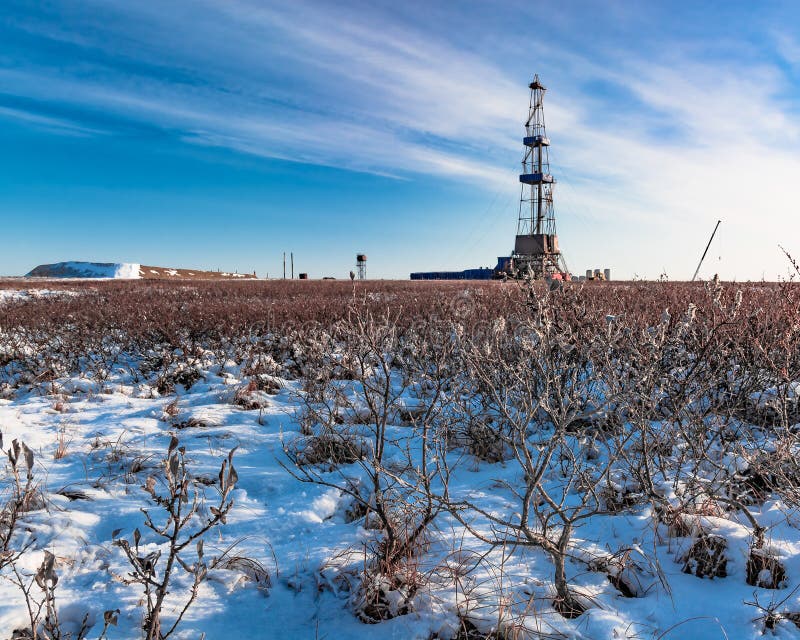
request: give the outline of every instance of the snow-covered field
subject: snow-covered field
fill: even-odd
[[[166,398],[149,398],[149,389],[131,384],[124,374],[101,386],[86,380],[63,380],[58,395],[29,394],[0,404],[0,423],[6,444],[15,438],[25,441],[36,454],[35,473],[46,498],[44,508],[28,515],[26,523],[37,549],[50,551],[57,557],[62,621],[77,630],[86,611],[98,625],[105,610],[121,609],[119,626],[109,637],[139,638],[142,611],[137,602],[141,594],[122,583],[129,568],[112,542],[112,532],[120,528],[123,536],[144,525],[140,508],[148,504],[142,485],[148,474],[157,474],[172,434],[187,448],[193,475],[213,479],[221,459],[234,447],[239,478],[230,522],[206,544],[206,554],[219,553],[236,542],[234,554],[256,560],[269,572],[271,584],[258,584],[237,570],[213,570],[179,637],[239,638],[412,638],[447,637],[458,631],[458,607],[475,607],[474,621],[484,620],[486,632],[498,621],[524,612],[527,625],[558,636],[594,638],[649,637],[685,620],[677,636],[751,638],[759,635],[753,609],[741,605],[757,592],[744,579],[749,533],[744,523],[729,519],[708,518],[731,545],[727,578],[708,581],[683,573],[679,556],[688,549],[689,539],[667,540],[656,529],[648,509],[594,518],[578,529],[576,542],[584,552],[602,556],[623,548],[644,568],[639,578],[644,598],[624,598],[602,573],[591,573],[578,564],[571,567],[576,587],[594,604],[579,620],[566,620],[552,611],[551,565],[543,552],[499,548],[476,564],[461,590],[434,580],[413,612],[373,626],[359,622],[347,608],[347,598],[326,587],[336,579],[322,569],[345,550],[358,551],[374,536],[358,522],[346,523],[343,514],[346,501],[337,490],[300,483],[280,466],[289,463],[281,441],[299,435],[292,392],[300,387],[297,382],[279,381],[283,388],[260,410],[243,410],[230,402],[240,382],[238,367],[229,366],[220,371],[204,370],[205,381],[178,395],[177,415],[165,415]],[[504,508],[507,497],[500,489],[502,481],[515,482],[514,466],[473,461],[458,473],[454,484],[483,499],[487,508]],[[800,575],[800,546],[794,522],[777,503],[769,501],[757,513],[792,576]],[[464,530],[447,517],[437,524],[422,570],[449,565],[465,546],[473,554],[489,550],[464,540]],[[6,582],[0,592],[0,628],[9,630],[25,626],[26,610],[19,590]],[[21,566],[32,571],[42,562],[41,552],[30,552]],[[496,607],[505,585],[510,611],[504,613]],[[191,419],[200,420],[201,426],[175,428]],[[63,458],[53,459],[60,445],[64,448]],[[775,597],[764,589],[761,598]]]
[[[83,623],[91,639],[102,633],[105,612],[120,612],[107,638],[141,638],[144,612],[142,585],[131,583],[131,565],[118,541],[141,531],[141,555],[162,551],[158,575],[168,550],[145,525],[145,507],[156,522],[164,521],[147,488],[150,477],[163,489],[166,458],[183,446],[192,487],[201,497],[196,522],[207,521],[220,498],[220,466],[232,450],[237,477],[227,520],[203,536],[208,576],[172,637],[181,638],[535,638],[756,638],[765,632],[787,638],[800,635],[800,516],[789,492],[765,490],[747,473],[764,454],[782,462],[796,456],[795,430],[782,431],[717,413],[704,413],[692,424],[690,402],[677,420],[634,413],[647,393],[624,408],[612,382],[579,375],[567,387],[587,401],[564,431],[545,400],[527,406],[522,387],[506,381],[514,364],[495,337],[472,352],[456,334],[427,353],[398,341],[389,328],[354,327],[359,341],[338,340],[321,347],[317,377],[297,365],[308,345],[288,345],[287,362],[235,360],[210,351],[173,351],[173,365],[157,370],[146,358],[119,353],[101,377],[97,368],[5,389],[0,414],[4,451],[23,441],[34,454],[32,474],[41,496],[21,516],[12,547],[26,551],[0,572],[0,638],[31,625],[19,579],[30,585],[34,601],[43,593],[31,580],[48,552],[55,556],[56,604],[62,630],[77,636]],[[375,567],[389,535],[377,515],[382,499],[394,529],[405,534],[425,520],[424,531],[392,565],[395,576]],[[538,535],[557,541],[568,519],[571,529],[564,551],[566,580],[578,610],[567,612],[559,604],[553,550]],[[179,614],[192,588],[192,573],[178,570],[161,614],[170,625]],[[747,400],[755,410],[795,393],[790,387],[763,388]],[[669,317],[660,329],[662,356],[688,324],[668,330]],[[487,363],[498,357],[496,372],[506,395],[494,396]],[[4,360],[4,381],[25,374]],[[183,556],[190,570],[199,559],[193,543]],[[651,463],[649,490],[635,469]],[[634,385],[654,392],[658,385],[642,377]],[[10,463],[3,472],[8,494],[13,483]],[[768,558],[753,575],[753,556]],[[377,477],[383,496],[369,495]],[[602,413],[591,403],[609,402]]]

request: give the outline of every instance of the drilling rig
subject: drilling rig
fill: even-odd
[[[559,248],[553,204],[553,188],[555,181],[550,171],[549,160],[550,141],[546,132],[542,102],[547,88],[541,83],[537,74],[529,85],[530,95],[528,118],[525,124],[524,153],[520,177],[521,193],[517,230],[513,254],[505,269],[507,275],[522,278],[568,280],[570,276],[563,256]]]

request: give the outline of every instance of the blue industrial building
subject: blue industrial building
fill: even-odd
[[[508,257],[499,257],[497,265],[494,269],[490,268],[478,268],[468,269],[461,271],[446,271],[416,272],[410,274],[410,280],[490,280],[499,276],[500,272],[505,270],[510,258]]]
[[[494,270],[489,268],[477,268],[460,271],[419,272],[411,273],[410,280],[489,280],[493,278]]]

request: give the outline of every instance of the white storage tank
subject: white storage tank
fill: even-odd
[[[612,280],[611,279],[611,269],[609,268],[605,268],[604,271],[605,280],[608,281]]]

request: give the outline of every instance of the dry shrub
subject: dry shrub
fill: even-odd
[[[179,411],[179,403],[177,397],[164,406],[163,415],[170,417],[174,417],[178,415]]]
[[[166,376],[161,376],[156,382],[155,387],[160,396],[164,396],[168,395],[174,392],[175,390],[174,382],[170,378]]]
[[[726,539],[722,536],[701,531],[694,541],[688,552],[684,556],[682,560],[684,564],[682,569],[684,573],[692,574],[700,578],[727,577],[727,561],[726,552],[728,547]]]
[[[748,585],[769,589],[779,589],[785,587],[787,583],[787,576],[785,568],[779,560],[773,553],[766,549],[751,547],[746,564],[746,581]]]
[[[34,460],[34,453],[24,442],[14,439],[7,451],[8,458],[12,468],[12,484],[9,497],[0,511],[0,539],[6,548],[9,543],[18,519],[21,514],[42,509],[46,506],[44,496],[38,484],[34,480],[33,470]],[[0,435],[0,445],[3,439]],[[8,549],[0,549],[1,552]]]
[[[755,607],[762,614],[753,620],[753,622],[761,622],[763,625],[762,635],[767,635],[767,631],[773,632],[768,635],[775,635],[775,631],[783,620],[791,623],[798,629],[800,629],[800,612],[787,610],[786,604],[796,590],[791,592],[785,597],[778,601],[771,597],[768,603],[764,604],[760,603],[758,599],[758,595],[755,591],[753,601],[745,601],[744,604]]]
[[[797,462],[795,450],[796,435],[791,434],[779,440],[774,451],[756,453],[748,462],[747,468],[733,476],[730,481],[730,491],[735,500],[743,506],[761,504],[772,494],[778,494],[792,504],[797,504],[800,493],[800,467]]]
[[[557,596],[553,601],[553,605],[556,611],[565,618],[571,620],[579,617],[587,610],[587,606],[576,598],[575,593],[571,593],[571,596],[568,600],[561,596]]]
[[[668,535],[671,537],[687,537],[691,536],[694,530],[691,519],[687,518],[687,514],[683,509],[668,505],[664,508],[656,507],[656,513],[659,520],[668,527]]]
[[[396,423],[406,426],[412,426],[418,424],[419,420],[422,419],[427,411],[427,407],[423,405],[418,407],[412,406],[401,406],[397,408],[396,417]]]
[[[112,533],[113,544],[121,549],[130,567],[126,583],[140,585],[142,592],[141,602],[145,607],[142,629],[147,640],[159,640],[171,636],[180,625],[188,609],[197,599],[200,586],[207,578],[209,568],[214,566],[219,557],[206,562],[204,552],[204,537],[227,522],[227,518],[233,506],[232,494],[238,481],[238,474],[233,465],[234,448],[223,460],[219,472],[219,501],[208,506],[208,514],[198,518],[198,511],[205,502],[205,493],[190,482],[193,476],[187,469],[185,448],[174,435],[168,446],[166,458],[162,460],[163,481],[159,482],[154,476],[149,476],[142,488],[151,498],[153,508],[143,508],[145,535],[150,536],[157,550],[146,553],[142,546],[142,532],[135,528],[130,540],[119,536],[119,529]],[[180,570],[191,579],[191,586],[183,594],[172,579]],[[172,598],[183,597],[182,607],[166,601],[168,595]],[[191,564],[181,555],[194,553],[196,559]],[[168,610],[171,621],[166,621],[161,615]]]
[[[700,285],[608,283],[601,287],[565,287],[544,299],[540,285],[532,285],[528,309],[544,322],[530,325],[547,339],[526,345],[515,339],[501,339],[526,307],[516,285],[441,283],[420,286],[416,283],[360,284],[365,304],[357,311],[365,320],[357,335],[339,337],[367,362],[383,361],[389,374],[414,378],[414,355],[403,352],[395,333],[423,319],[427,328],[448,293],[479,292],[459,315],[458,356],[447,353],[442,367],[418,369],[450,391],[447,379],[487,320],[509,319],[509,328],[492,329],[491,352],[472,355],[485,378],[474,392],[485,397],[487,384],[502,391],[522,371],[525,383],[510,390],[531,398],[517,427],[516,451],[529,453],[529,422],[558,422],[559,433],[625,435],[624,425],[646,424],[645,436],[628,447],[642,488],[606,491],[599,499],[604,510],[620,511],[635,505],[645,494],[656,500],[652,478],[691,469],[696,481],[718,483],[703,463],[706,440],[694,442],[691,427],[674,442],[651,432],[651,421],[683,415],[691,424],[693,412],[720,390],[750,398],[747,376],[756,387],[798,378],[797,315],[795,288],[760,284],[749,288],[741,319],[720,315],[733,296],[726,292],[704,301]],[[371,381],[366,368],[354,367],[347,351],[337,364],[328,343],[320,350],[318,338],[346,316],[351,289],[332,283],[213,283],[192,283],[192,291],[178,284],[102,283],[103,296],[0,308],[0,326],[21,328],[33,341],[4,355],[0,384],[36,384],[80,370],[84,357],[110,360],[98,337],[115,330],[127,355],[148,355],[149,379],[157,379],[160,393],[170,393],[178,383],[189,389],[201,377],[189,355],[211,351],[219,364],[232,360],[253,363],[250,381],[236,392],[237,405],[253,409],[262,407],[254,402],[275,391],[262,371],[304,373],[309,402],[325,402],[325,386],[332,378]],[[384,398],[386,407],[367,417],[356,406],[335,404],[328,420],[303,421],[303,438],[294,442],[291,455],[307,481],[331,482],[324,472],[309,465],[333,467],[362,460],[362,469],[378,489],[347,507],[353,520],[375,514],[382,525],[360,592],[360,611],[373,622],[409,611],[414,594],[416,563],[422,552],[380,548],[398,530],[390,516],[395,497],[386,502],[384,488],[406,472],[396,472],[382,453],[394,399]],[[558,608],[567,618],[580,615],[563,570],[575,512],[534,504],[538,520],[566,530],[564,542],[547,550],[557,567]],[[727,573],[726,539],[695,529],[696,536],[682,561],[685,571],[701,577],[721,577]],[[580,371],[618,382],[628,413],[586,413],[586,392],[567,381],[584,381]],[[766,466],[753,465],[721,493],[734,499],[757,501],[788,485]],[[477,421],[458,435],[471,455],[494,463],[504,459],[503,439],[489,422]],[[690,537],[698,512],[723,515],[710,498],[703,504],[656,509],[658,518],[670,528],[670,535]],[[759,548],[751,551],[747,576],[756,583],[779,585],[782,581],[776,559]],[[590,466],[583,460],[560,458],[561,472],[579,482],[612,463],[597,455]],[[493,531],[512,532],[488,540],[488,544],[515,544],[529,534],[515,521],[499,521]],[[391,336],[382,334],[371,314],[388,307],[389,293],[399,300]],[[638,586],[624,574],[635,565],[624,563],[608,572],[610,582],[625,595],[636,594]],[[784,403],[758,419],[770,428],[797,420],[797,411]],[[406,504],[430,494],[430,467],[404,497]],[[584,517],[599,510],[593,488],[580,497]],[[357,433],[373,433],[376,446],[335,422],[370,425]],[[691,301],[691,321],[662,315],[663,309],[684,310]],[[646,378],[656,381],[644,392],[632,393],[632,385]],[[421,416],[399,410],[399,420],[415,426]],[[551,405],[550,418],[541,418],[541,402]],[[540,476],[523,467],[521,482]],[[681,404],[688,396],[699,400],[690,408]],[[744,387],[728,384],[731,373]],[[55,343],[64,345],[59,354],[48,346]],[[504,362],[516,362],[502,377]],[[412,364],[398,364],[399,353]],[[687,373],[677,385],[675,372]],[[624,321],[609,315],[624,311]],[[309,331],[312,321],[324,329]],[[548,545],[547,531],[538,544]],[[441,508],[433,500],[430,514]],[[3,377],[15,369],[19,377]],[[179,428],[200,426],[189,421]]]
[[[623,597],[630,598],[644,597],[651,587],[646,584],[648,576],[652,577],[652,573],[648,572],[637,562],[632,557],[633,549],[624,549],[609,557],[599,558],[589,563],[590,570],[599,571],[606,574],[608,580],[619,592]]]
[[[309,404],[316,403],[320,403],[325,401],[325,393],[327,389],[330,381],[326,376],[311,376],[303,378],[302,389],[305,395],[306,400]]]
[[[645,495],[640,489],[629,487],[618,488],[607,484],[600,492],[599,495],[605,510],[611,513],[618,513],[643,503],[645,499]]]
[[[270,405],[267,396],[267,392],[259,389],[259,385],[255,379],[251,379],[247,384],[240,387],[236,392],[233,399],[233,404],[240,407],[245,410],[255,410],[262,409]]]
[[[504,438],[495,426],[480,420],[471,420],[461,432],[456,436],[456,440],[464,446],[469,453],[480,460],[490,463],[498,463],[508,460],[512,455]]]
[[[747,398],[736,406],[732,407],[732,413],[744,421],[760,427],[770,429],[777,427],[784,426],[787,420],[789,425],[800,423],[800,404],[796,398],[788,400],[785,407],[774,401],[761,402],[756,398]]]
[[[793,623],[797,629],[800,629],[800,612],[788,612],[781,615],[781,617]],[[773,626],[769,628],[774,628]]]
[[[342,510],[342,515],[345,523],[351,523],[361,521],[361,527],[366,530],[382,530],[384,525],[375,512],[373,506],[375,502],[374,493],[366,497],[360,496],[358,498],[352,497],[346,503]]]
[[[374,624],[410,613],[413,609],[413,598],[423,584],[425,578],[419,570],[418,560],[413,551],[400,560],[394,561],[390,567],[379,557],[375,550],[371,551],[366,546],[361,549],[350,547],[339,551],[321,565],[317,574],[317,586],[319,591],[328,590],[339,595],[347,594],[349,608],[363,623]]]
[[[179,384],[184,387],[185,390],[190,390],[193,385],[200,380],[203,379],[203,374],[197,369],[193,367],[185,367],[178,370],[172,377],[174,384]]]
[[[283,385],[273,376],[266,374],[258,374],[251,377],[249,383],[254,385],[256,390],[266,393],[270,395],[275,395],[279,393]]]
[[[334,421],[338,424],[357,425],[369,425],[373,423],[374,417],[368,408],[351,405],[347,406],[339,407],[335,414],[332,416]]]
[[[344,430],[337,430],[325,427],[316,434],[300,438],[290,446],[289,454],[297,465],[325,465],[332,468],[353,463],[364,458],[366,454],[365,443],[356,435]]]
[[[207,426],[206,422],[200,419],[193,417],[191,417],[186,420],[181,421],[173,424],[174,427],[179,430],[190,428],[203,428]]]
[[[373,551],[373,560],[364,564],[358,587],[350,601],[352,611],[364,622],[371,624],[408,614],[414,610],[413,598],[428,578],[420,571],[420,560],[429,547],[430,543],[426,520],[411,505],[405,504],[399,496],[391,496],[388,504],[390,515],[390,526],[383,531]]]
[[[174,392],[176,385],[181,385],[187,392],[198,381],[203,379],[203,375],[199,370],[194,367],[186,365],[181,365],[174,371],[165,371],[156,379],[155,388],[161,396],[168,395]]]
[[[413,584],[408,585],[400,583],[395,579],[366,570],[357,590],[351,598],[351,608],[362,622],[369,624],[374,624],[410,613],[413,609],[412,600],[419,585]]]

